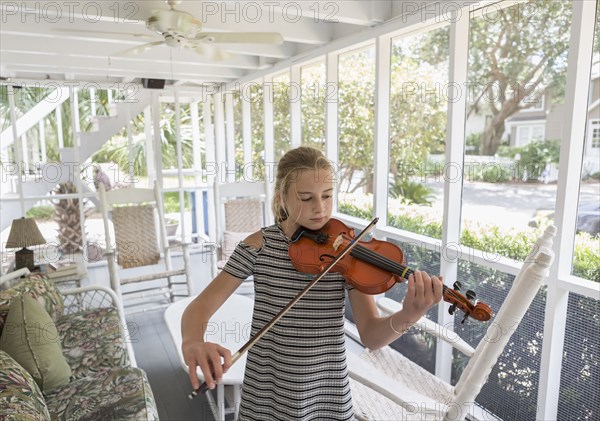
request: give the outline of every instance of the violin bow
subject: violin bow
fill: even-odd
[[[303,290],[302,290],[283,308],[268,322],[247,342],[237,351],[232,356],[232,365],[234,364],[268,332],[272,326],[288,312],[307,292],[331,270],[335,264],[336,264],[350,252],[355,246],[377,223],[379,218],[375,218],[332,260],[328,264],[320,273],[316,275],[314,279],[309,282]],[[202,393],[205,393],[208,389],[205,380],[199,387],[191,392],[188,396],[190,400]]]

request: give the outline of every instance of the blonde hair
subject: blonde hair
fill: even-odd
[[[315,148],[303,146],[287,151],[277,165],[277,170],[272,203],[272,209],[276,224],[287,219],[288,214],[282,202],[282,198],[287,192],[293,181],[298,177],[299,173],[305,170],[317,170],[322,169],[334,171],[332,163],[325,157],[321,151]]]

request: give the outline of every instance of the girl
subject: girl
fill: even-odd
[[[409,282],[402,310],[388,317],[380,317],[372,296],[364,294],[348,285],[340,274],[330,272],[320,281],[248,351],[240,408],[239,420],[348,420],[353,418],[353,412],[345,356],[344,311],[345,293],[347,289],[355,321],[363,344],[371,349],[377,349],[395,340],[442,298],[442,281],[416,270]],[[253,335],[301,291],[312,276],[297,272],[288,256],[289,239],[300,226],[313,230],[321,229],[331,217],[334,173],[332,165],[318,149],[299,147],[286,153],[278,164],[272,205],[276,223],[251,235],[239,244],[222,271],[185,310],[182,320],[182,350],[194,389],[200,387],[195,368],[199,366],[210,389],[215,387],[231,364],[231,352],[216,344],[203,341],[205,327],[211,316],[248,276],[254,275],[255,299],[251,335]]]

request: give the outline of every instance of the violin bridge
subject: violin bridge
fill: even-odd
[[[343,241],[343,237],[342,235],[338,235],[338,236],[333,243],[333,247],[334,251],[337,251],[340,246],[342,245]]]

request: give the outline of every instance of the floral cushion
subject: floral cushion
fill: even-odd
[[[13,288],[6,290],[0,291],[0,333],[2,330],[13,298],[19,296],[24,292],[28,292],[43,306],[54,321],[56,321],[62,316],[64,309],[64,303],[61,294],[52,281],[48,279],[46,275],[40,274],[32,274],[25,279]]]
[[[0,409],[0,419],[17,419],[20,421],[29,421],[46,420],[51,419],[41,391],[31,375],[25,370],[5,352],[0,351]]]
[[[71,314],[62,317],[57,321],[56,325],[61,342],[65,358],[72,371],[72,376],[78,378],[101,372],[105,372],[115,367],[121,367],[129,365],[124,339],[124,333],[119,316],[115,308],[99,308]]]
[[[144,372],[138,368],[120,367],[89,377],[80,378],[61,388],[56,389],[46,396],[48,407],[52,420],[77,420],[82,419],[99,421],[126,420],[159,420],[153,395]]]

